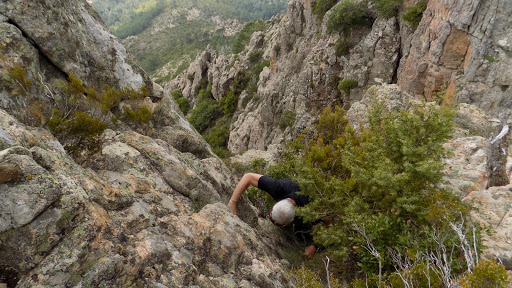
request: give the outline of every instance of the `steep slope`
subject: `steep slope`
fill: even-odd
[[[219,100],[228,94],[237,75],[251,67],[250,55],[261,51],[264,59],[269,61],[268,68],[264,68],[257,79],[257,87],[248,92],[249,98],[244,100],[244,92],[239,97],[239,105],[231,125],[228,149],[234,153],[251,149],[265,150],[269,145],[283,143],[314,122],[319,110],[326,106],[343,105],[347,108],[355,101],[359,100],[364,90],[376,83],[396,83],[407,92],[418,98],[430,100],[474,104],[495,116],[508,112],[511,79],[502,71],[510,71],[509,40],[511,31],[507,21],[510,8],[500,1],[491,2],[473,1],[467,5],[443,1],[429,1],[417,29],[401,17],[384,18],[371,9],[375,19],[371,27],[357,27],[346,33],[340,32],[328,33],[327,25],[330,15],[343,1],[327,12],[321,21],[313,12],[311,1],[289,1],[288,13],[279,21],[268,21],[268,30],[253,34],[251,42],[242,53],[235,55],[223,54],[213,49],[206,49],[181,77],[165,86],[167,91],[182,90],[184,97],[194,102],[199,89],[201,81],[210,83],[213,96]],[[280,123],[285,111],[296,112],[291,127],[285,129]],[[345,91],[337,87],[342,79],[356,83]],[[403,6],[403,11],[418,1]]]
[[[497,232],[485,235],[485,256],[489,258],[499,257],[512,270],[510,252],[505,239],[509,232],[510,200],[507,195],[508,186],[485,190],[488,176],[485,172],[487,140],[501,125],[510,124],[510,60],[509,45],[512,31],[507,19],[511,8],[501,1],[472,1],[466,2],[430,0],[417,27],[400,17],[376,17],[371,27],[353,29],[350,33],[327,33],[328,20],[331,14],[343,1],[326,13],[322,21],[314,14],[311,0],[290,0],[286,16],[268,21],[266,31],[255,32],[245,50],[237,55],[224,54],[209,48],[202,52],[181,77],[164,85],[166,91],[178,90],[197,108],[201,91],[209,91],[216,100],[228,99],[229,92],[238,89],[241,77],[255,66],[251,59],[259,54],[266,62],[258,62],[266,65],[257,76],[255,86],[243,86],[243,91],[237,95],[237,107],[229,127],[228,150],[234,154],[245,153],[260,156],[295,137],[313,124],[324,107],[342,105],[354,113],[364,114],[365,106],[359,102],[367,89],[373,85],[382,86],[382,93],[392,101],[399,90],[420,99],[455,104],[458,108],[458,124],[466,131],[447,145],[455,150],[457,156],[447,160],[446,179],[450,182],[449,189],[469,201],[477,201],[477,206],[484,208],[474,213],[473,220]],[[345,55],[336,51],[347,40],[352,46]],[[355,80],[355,85],[337,88],[344,79]],[[409,1],[402,10],[420,1]],[[497,202],[492,197],[506,203],[494,206]],[[389,83],[398,84],[387,90]]]
[[[348,109],[351,101],[360,99],[364,89],[378,82],[391,83],[396,77],[395,73],[398,66],[400,46],[398,24],[397,18],[377,18],[372,27],[362,28],[352,31],[350,36],[353,47],[349,54],[337,56],[336,48],[339,34],[327,34],[326,29],[327,14],[324,18],[324,23],[320,23],[316,16],[312,14],[311,1],[289,1],[288,13],[280,20],[269,21],[267,31],[255,33],[246,49],[237,56],[224,55],[210,49],[198,57],[181,78],[166,85],[165,89],[169,91],[176,89],[182,90],[184,97],[195,101],[200,81],[208,81],[212,86],[212,94],[217,99],[224,97],[228,92],[237,75],[251,67],[250,56],[262,52],[262,57],[270,62],[257,77],[257,88],[252,90],[256,93],[241,93],[239,105],[230,129],[228,149],[233,153],[254,149],[265,150],[270,144],[281,144],[293,138],[305,128],[310,127],[321,110],[326,106],[345,105]],[[337,86],[341,79],[355,79],[358,86],[351,90],[350,95],[340,93]],[[287,111],[292,111],[294,115],[288,125],[280,125]],[[252,99],[243,100],[248,96]]]
[[[254,231],[276,232],[268,221],[257,221],[256,214],[247,202],[241,204],[243,222],[224,206],[234,187],[235,180],[223,162],[214,155],[208,145],[183,117],[173,99],[157,85],[133,62],[122,44],[106,28],[97,14],[87,2],[82,0],[62,1],[55,0],[35,1],[16,0],[0,3],[0,72],[0,286],[15,287],[160,287],[164,286],[179,287],[193,286],[210,287],[291,287],[280,259],[280,237],[270,237]],[[100,133],[89,135],[81,132],[91,133],[101,126]]]

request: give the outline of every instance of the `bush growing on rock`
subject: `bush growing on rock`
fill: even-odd
[[[47,124],[49,128],[59,139],[63,140],[64,147],[72,156],[78,156],[82,151],[93,152],[100,147],[99,137],[107,127],[107,124],[96,118],[84,112],[77,111],[68,117],[65,117],[60,110],[54,109],[51,116],[47,119]]]
[[[423,15],[423,12],[426,10],[428,2],[425,0],[423,0],[408,8],[404,14],[402,14],[402,18],[408,22],[413,26],[416,28],[419,24]]]
[[[510,278],[508,275],[505,267],[491,260],[479,262],[477,266],[471,271],[473,272],[466,275],[461,282],[463,288],[503,288],[508,287]]]
[[[143,124],[148,123],[151,119],[152,114],[151,112],[147,107],[143,107],[138,109],[132,110],[130,107],[126,106],[124,108],[124,112],[125,112],[124,116],[126,120],[135,124]]]
[[[179,106],[180,110],[182,111],[184,115],[187,115],[191,108],[190,102],[188,99],[184,98],[181,90],[176,90],[171,92],[172,97],[174,98]]]
[[[375,7],[377,10],[378,15],[385,18],[389,18],[394,17],[398,15],[398,10],[402,3],[402,0],[374,0]]]
[[[223,111],[221,106],[219,102],[210,97],[206,90],[200,90],[198,97],[198,103],[195,109],[191,111],[191,113],[188,119],[191,124],[201,133],[214,124],[216,120],[222,116]]]
[[[241,52],[245,49],[245,47],[249,42],[251,38],[253,33],[257,31],[264,31],[267,29],[267,25],[264,20],[259,20],[255,22],[250,22],[246,24],[242,30],[239,33],[234,43],[233,48],[233,54],[237,54]]]
[[[281,116],[280,119],[279,126],[281,130],[285,130],[288,127],[292,127],[295,122],[296,118],[296,114],[294,111],[290,110],[285,110]]]
[[[313,13],[321,20],[323,20],[323,18],[326,12],[330,10],[338,1],[336,0],[317,0],[313,5]]]
[[[373,20],[370,14],[366,1],[358,2],[354,2],[347,0],[338,5],[334,7],[332,13],[331,13],[327,22],[327,33],[342,32],[346,33],[351,29],[355,27],[368,26],[372,26]]]
[[[299,183],[301,190],[313,200],[297,212],[305,221],[315,223],[320,219],[324,222],[314,225],[313,232],[315,242],[325,247],[326,253],[345,269],[361,272],[356,277],[366,277],[380,281],[380,276],[392,281],[390,277],[396,271],[390,249],[412,257],[419,270],[428,260],[418,256],[426,251],[438,251],[440,243],[446,247],[457,247],[457,235],[449,226],[449,221],[460,221],[460,215],[466,215],[469,208],[455,196],[440,187],[443,165],[442,159],[448,155],[442,144],[451,136],[454,113],[447,107],[442,108],[428,103],[408,104],[406,111],[386,110],[384,103],[377,101],[368,111],[368,125],[357,132],[353,129],[340,106],[333,111],[326,109],[321,115],[314,131],[307,132],[308,137],[303,135],[287,145],[287,149],[282,155],[282,162],[269,170],[269,175],[276,178],[289,177]],[[450,267],[454,274],[463,273],[465,264],[461,259],[462,251],[456,250]],[[426,280],[422,272],[413,281],[419,283]],[[369,245],[380,254],[372,254]],[[443,235],[437,239],[431,235]]]
[[[358,85],[358,81],[353,79],[344,79],[339,82],[338,87],[339,90],[345,92],[345,94],[349,95],[351,90],[354,88],[356,88]]]
[[[7,72],[9,73],[7,73],[11,80],[15,82],[14,88],[14,92],[18,94],[25,95],[25,96],[29,94],[31,90],[33,85],[31,80],[28,78],[26,70],[24,69],[22,65],[15,65],[12,69]]]

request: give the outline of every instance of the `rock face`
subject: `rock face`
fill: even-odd
[[[456,102],[473,104],[494,115],[506,112],[510,107],[510,86],[512,82],[510,74],[503,71],[512,71],[512,61],[509,54],[512,43],[512,31],[509,24],[509,17],[512,7],[501,1],[482,1],[476,0],[460,2],[456,1],[430,0],[422,20],[414,34],[409,45],[404,48],[398,75],[398,85],[412,95],[431,97],[433,92],[440,89],[443,85],[447,87],[446,96]]]
[[[394,80],[399,59],[400,41],[397,18],[377,19],[371,28],[363,28],[356,31],[349,36],[355,45],[348,55],[336,56],[336,41],[340,38],[339,34],[327,34],[325,24],[319,22],[316,16],[312,14],[311,1],[291,0],[288,5],[287,14],[280,19],[276,18],[267,21],[268,29],[263,32],[255,32],[244,52],[240,53],[237,60],[233,55],[227,56],[208,49],[198,57],[181,78],[171,82],[165,87],[168,91],[176,89],[183,90],[183,95],[194,102],[202,80],[211,83],[212,93],[216,99],[224,98],[238,71],[250,68],[249,58],[252,53],[262,51],[264,59],[268,59],[271,64],[260,73],[257,85],[257,95],[253,96],[246,106],[239,105],[232,124],[228,147],[231,152],[236,153],[251,149],[266,150],[271,144],[282,144],[292,139],[305,128],[311,127],[319,113],[325,106],[342,105],[349,107],[352,102],[360,99],[364,88],[376,83],[375,77],[386,83],[390,83]],[[358,81],[358,86],[347,95],[341,95],[337,88],[338,82],[342,79],[353,79]],[[294,111],[295,121],[287,127],[281,126],[281,119],[289,111]],[[242,93],[240,102],[244,102],[243,98],[252,96]]]
[[[209,81],[212,85],[212,92],[216,99],[222,98],[233,81],[238,71],[247,68],[249,55],[255,51],[264,51],[264,58],[270,61],[270,65],[261,72],[259,79],[257,93],[246,106],[239,106],[232,124],[228,148],[233,153],[254,149],[265,150],[272,144],[281,144],[292,138],[314,122],[323,107],[331,105],[344,105],[347,109],[361,98],[365,90],[377,83],[395,83],[404,91],[416,98],[448,102],[473,104],[492,116],[509,117],[511,74],[502,72],[512,70],[510,52],[512,30],[508,24],[511,7],[502,1],[465,1],[431,0],[417,29],[398,16],[387,19],[377,17],[371,28],[356,28],[348,35],[326,33],[326,23],[332,10],[327,12],[322,24],[312,12],[311,1],[290,0],[287,14],[280,19],[275,18],[267,22],[269,28],[264,32],[256,32],[245,50],[236,57],[222,54],[209,50],[200,55],[181,78],[168,84],[165,89],[182,89],[186,97],[194,101],[201,81]],[[284,130],[279,124],[284,111],[293,111],[296,116],[294,124]],[[344,79],[356,80],[358,85],[347,94],[336,89],[339,81]],[[351,42],[353,46],[345,56],[335,52],[341,41]],[[405,8],[419,1],[409,1]]]
[[[174,100],[149,78],[137,65],[132,63],[123,46],[106,30],[96,14],[85,1],[4,1],[0,3],[0,69],[2,73],[0,81],[0,287],[203,287],[294,287],[286,275],[287,268],[280,247],[284,244],[276,228],[268,227],[268,221],[258,219],[255,210],[245,201],[239,204],[240,218],[233,215],[225,205],[237,181],[222,161],[213,154],[210,147],[183,117]],[[122,121],[110,126],[99,137],[99,147],[88,155],[72,159],[61,142],[48,131],[46,114],[63,94],[55,83],[66,79],[74,74],[88,87],[98,87],[104,84],[119,88],[139,88],[146,84],[149,96],[138,103],[152,111],[151,123],[135,131]],[[132,104],[127,100],[121,100],[120,107]]]

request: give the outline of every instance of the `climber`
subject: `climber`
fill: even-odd
[[[288,178],[278,180],[262,175],[254,173],[247,173],[241,178],[234,191],[228,204],[228,208],[237,216],[237,202],[245,191],[251,186],[256,187],[268,193],[277,202],[273,207],[270,216],[272,223],[277,226],[284,227],[289,224],[294,220],[295,216],[294,206],[302,207],[309,203],[309,198],[304,195],[299,195],[295,193],[301,190],[298,185]],[[310,259],[314,255],[317,249],[313,243],[305,248],[303,255]],[[311,238],[308,230],[305,234],[302,228],[300,232],[306,238]],[[295,229],[297,230],[297,226],[304,226],[301,219],[298,219]]]

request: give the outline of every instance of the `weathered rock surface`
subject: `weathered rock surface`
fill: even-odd
[[[512,61],[509,53],[512,41],[512,30],[509,24],[509,16],[512,12],[512,7],[503,1],[484,1],[476,0],[460,2],[458,1],[430,0],[422,20],[414,34],[409,46],[405,46],[398,73],[398,85],[412,95],[419,96],[431,97],[434,91],[441,90],[443,85],[447,87],[446,96],[459,103],[470,103],[494,115],[506,112],[510,107],[510,87],[512,80],[507,72],[512,70]]]
[[[258,218],[254,208],[244,200],[239,203],[240,217],[234,216],[225,205],[233,190],[237,180],[222,161],[213,154],[209,146],[184,118],[175,101],[157,85],[148,81],[148,76],[133,63],[122,45],[111,35],[85,1],[20,1],[0,1],[0,71],[0,219],[0,286],[16,287],[294,287],[286,275],[287,266],[279,247],[283,244],[279,231],[266,221]],[[98,149],[74,159],[66,151],[63,144],[46,129],[47,113],[63,95],[56,84],[72,74],[81,79],[86,87],[101,87],[104,83],[114,87],[149,88],[149,97],[135,101],[123,99],[117,108],[130,107],[144,107],[153,113],[151,123],[134,131],[127,123],[111,124],[100,136]],[[24,73],[10,74],[17,67],[21,67]]]
[[[371,28],[360,29],[349,36],[341,36],[355,43],[351,53],[345,56],[336,56],[336,42],[340,34],[326,34],[325,23],[319,23],[316,16],[312,15],[311,1],[293,0],[288,3],[287,13],[281,19],[277,18],[267,21],[268,30],[254,33],[245,51],[239,54],[236,60],[234,55],[226,56],[209,49],[199,55],[183,76],[169,83],[165,87],[167,91],[178,89],[183,90],[183,96],[194,102],[201,83],[207,81],[212,84],[212,93],[216,99],[224,98],[238,71],[250,68],[249,57],[254,51],[262,51],[264,58],[270,61],[270,65],[260,73],[256,95],[241,94],[240,99],[251,97],[246,106],[239,105],[232,124],[228,147],[231,152],[236,153],[252,149],[265,150],[272,144],[282,144],[292,139],[305,128],[311,127],[318,115],[326,106],[347,105],[361,98],[364,88],[376,83],[375,77],[386,83],[392,83],[398,65],[400,45],[397,18],[378,19]],[[341,95],[337,88],[340,79],[355,79],[360,84],[348,95]],[[296,119],[291,126],[284,128],[280,125],[282,115],[288,111],[293,111]]]

